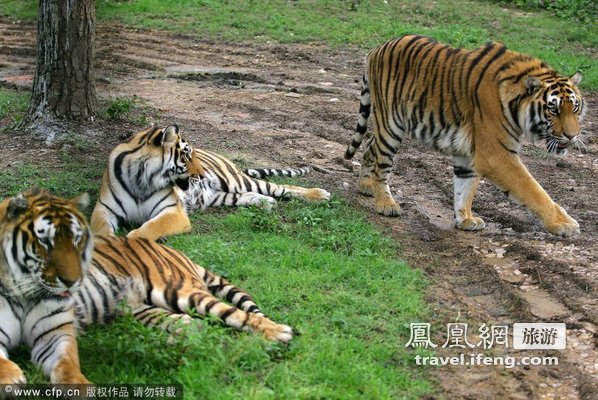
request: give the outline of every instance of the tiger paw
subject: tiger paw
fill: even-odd
[[[400,206],[390,196],[386,196],[379,201],[376,201],[376,209],[377,213],[387,216],[395,217],[399,215],[400,211]]]
[[[485,224],[484,220],[478,217],[467,217],[460,221],[455,221],[455,226],[459,229],[467,231],[472,231],[481,230],[485,228]]]
[[[23,372],[18,365],[9,360],[0,360],[0,384],[25,384],[26,380],[25,376]]]
[[[57,384],[90,384],[89,380],[79,371],[73,371],[69,372],[65,372],[61,374],[52,374],[51,379],[52,383]]]
[[[139,229],[133,229],[126,235],[128,239],[137,238],[142,238],[144,237],[142,233],[144,233]]]
[[[327,201],[330,199],[331,195],[328,191],[322,189],[316,188],[312,189],[308,189],[307,193],[304,196],[306,200],[311,201]]]
[[[569,216],[565,212],[558,222],[554,223],[544,224],[547,231],[555,235],[566,237],[572,236],[580,232],[580,227],[578,222],[574,219]]]
[[[286,325],[280,324],[273,324],[272,326],[264,329],[264,335],[268,340],[281,342],[282,343],[288,343],[292,339],[294,334],[292,328]]]
[[[249,206],[253,205],[264,209],[269,211],[277,205],[277,201],[272,197],[252,192],[251,192],[241,194],[237,202],[237,205]]]

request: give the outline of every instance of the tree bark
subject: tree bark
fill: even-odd
[[[41,126],[54,124],[60,120],[90,120],[96,113],[95,73],[93,60],[95,51],[95,0],[40,0],[39,5],[37,49],[37,62],[31,101],[28,116],[29,125],[37,135],[50,136],[44,139],[51,141],[55,133],[50,128],[45,135]]]

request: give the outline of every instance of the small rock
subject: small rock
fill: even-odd
[[[302,94],[296,93],[296,91],[294,92],[290,92],[285,94],[286,97],[298,98],[303,96]]]
[[[572,165],[568,162],[564,160],[560,159],[556,162],[556,166],[559,168],[567,169],[572,167]]]

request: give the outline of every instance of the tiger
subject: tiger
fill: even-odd
[[[204,176],[195,176],[191,178],[189,188],[181,193],[181,199],[187,212],[191,213],[197,210],[204,210],[209,207],[228,206],[248,206],[252,205],[269,209],[276,205],[276,199],[289,197],[298,198],[313,202],[329,200],[331,196],[328,191],[318,188],[306,188],[298,186],[278,184],[262,180],[272,176],[296,177],[305,175],[310,171],[309,167],[283,169],[261,168],[253,168],[242,170],[229,159],[219,154],[195,147],[192,157],[197,160],[204,170]]]
[[[104,172],[98,200],[91,216],[91,226],[94,233],[101,236],[114,235],[122,228],[139,226],[126,234],[130,238],[141,237],[153,240],[175,234],[190,232],[191,224],[178,194],[177,189],[185,190],[189,188],[189,177],[200,176],[205,173],[200,163],[192,157],[193,149],[182,137],[176,124],[164,128],[155,127],[136,133],[126,142],[115,147],[110,154],[107,168]]]
[[[249,294],[223,278],[201,267],[177,250],[147,239],[134,237],[95,236],[82,212],[89,202],[89,196],[84,194],[73,199],[60,198],[40,189],[32,189],[0,202],[0,384],[17,384],[27,382],[21,367],[9,359],[9,351],[22,342],[30,347],[33,362],[56,384],[81,384],[89,382],[81,370],[77,341],[77,329],[94,324],[105,324],[129,310],[135,319],[148,326],[157,326],[172,334],[181,334],[192,327],[193,317],[210,315],[237,329],[257,333],[272,341],[288,343],[294,336],[291,326],[276,323],[266,317]]]
[[[400,208],[391,195],[388,180],[399,145],[407,137],[453,157],[454,224],[461,230],[480,230],[485,228],[485,221],[471,212],[475,192],[482,177],[488,179],[514,201],[523,205],[540,220],[547,231],[556,235],[571,236],[579,232],[579,225],[560,205],[556,204],[528,171],[520,159],[521,141],[524,136],[534,141],[544,140],[548,153],[563,155],[571,144],[580,145],[580,125],[585,111],[583,98],[578,86],[583,76],[578,72],[567,78],[534,57],[509,50],[502,44],[492,42],[470,51],[443,45],[428,36],[405,35],[374,48],[367,54],[362,81],[358,122],[352,140],[345,153],[345,159],[351,159],[366,137],[369,114],[374,113],[375,128],[366,143],[360,170],[359,190],[366,195],[374,195],[376,212],[388,216],[398,216]]]

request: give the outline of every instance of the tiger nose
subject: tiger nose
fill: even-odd
[[[65,286],[65,287],[70,288],[75,285],[78,281],[78,279],[74,280],[71,280],[67,278],[63,277],[57,277],[57,280]]]
[[[571,133],[563,132],[564,136],[570,140],[572,140],[579,134],[575,133]]]

